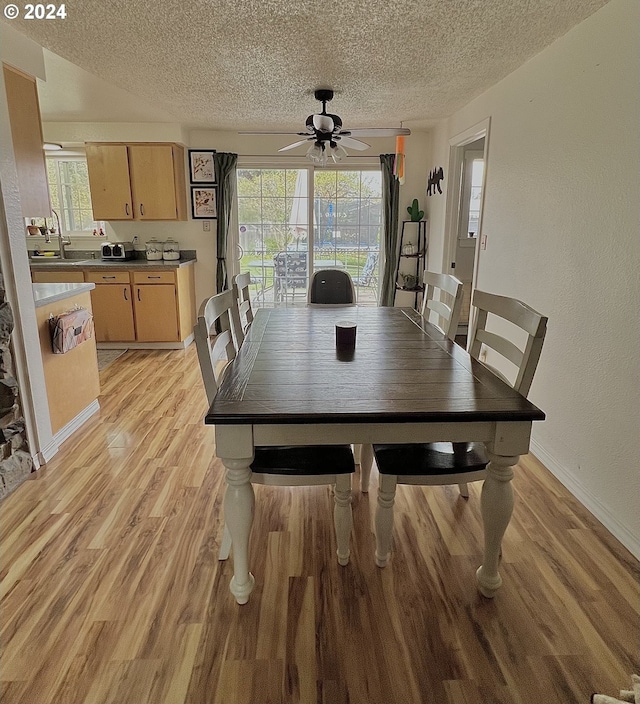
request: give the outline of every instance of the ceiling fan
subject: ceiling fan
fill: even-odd
[[[322,112],[307,116],[305,126],[307,132],[239,132],[239,134],[249,134],[253,135],[268,134],[288,134],[306,137],[277,150],[281,153],[311,143],[306,154],[312,162],[322,166],[330,159],[334,162],[340,161],[344,156],[348,156],[347,148],[360,151],[368,149],[370,145],[353,137],[391,137],[411,134],[408,128],[367,128],[344,130],[342,120],[338,115],[327,113],[326,104],[334,98],[334,91],[330,89],[319,89],[314,92],[315,99],[322,103]]]

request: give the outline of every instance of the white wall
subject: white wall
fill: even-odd
[[[519,298],[550,317],[548,332],[530,399],[547,413],[547,421],[534,425],[532,450],[627,547],[640,556],[640,512],[638,508],[638,440],[640,436],[640,371],[638,303],[640,299],[639,180],[640,169],[639,8],[638,0],[614,0],[438,127],[434,136],[434,152],[439,158],[448,153],[448,139],[491,116],[483,231],[488,237],[488,250],[480,252],[478,288]],[[442,243],[444,233],[444,196],[429,202],[433,237]]]
[[[11,65],[34,77],[44,80],[46,75],[43,50],[37,43],[18,32],[6,22],[0,22],[0,35],[1,57],[3,62]]]

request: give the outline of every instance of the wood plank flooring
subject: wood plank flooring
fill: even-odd
[[[129,351],[102,372],[101,412],[69,440],[50,463],[1,505],[0,700],[5,704],[177,704],[298,702],[408,704],[583,704],[594,691],[615,694],[639,668],[639,564],[533,457],[523,458],[514,481],[516,508],[503,545],[503,588],[492,602],[478,595],[473,582],[482,551],[478,484],[472,485],[469,501],[462,500],[456,488],[398,487],[394,552],[387,569],[375,568],[372,522],[376,493],[375,469],[370,496],[355,490],[351,564],[341,569],[336,562],[329,489],[256,487],[256,516],[251,541],[252,570],[258,583],[248,604],[239,608],[228,590],[232,563],[216,560],[221,537],[222,467],[214,455],[214,431],[202,423],[207,408],[193,345],[185,351]]]

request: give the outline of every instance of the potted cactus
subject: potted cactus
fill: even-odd
[[[419,205],[417,197],[413,201],[411,206],[407,207],[407,211],[409,214],[412,222],[417,222],[421,221],[424,215],[424,211],[419,209]]]

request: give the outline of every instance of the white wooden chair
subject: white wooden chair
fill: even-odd
[[[463,285],[461,281],[452,275],[435,273],[425,270],[423,280],[425,287],[422,305],[421,314],[426,320],[433,323],[446,334],[448,338],[454,341],[456,334],[463,301]],[[447,302],[443,293],[451,296],[451,304]],[[438,297],[434,296],[438,291]]]
[[[313,272],[308,291],[308,306],[330,306],[339,307],[356,305],[356,294],[353,280],[348,272],[340,269],[323,269]]]
[[[448,336],[454,342],[463,301],[463,283],[454,276],[425,271],[423,278],[425,288],[421,311],[421,315],[428,321],[433,323]],[[359,450],[356,445],[356,457],[359,457],[361,470],[361,491],[368,492],[370,477],[372,450],[372,445],[362,445]],[[468,489],[463,485],[459,488],[463,494],[468,496]],[[451,299],[450,305],[442,294],[447,293]]]
[[[239,318],[239,325],[236,332],[238,350],[252,323],[254,318],[249,289],[251,282],[251,276],[250,272],[244,272],[233,277],[233,290],[237,302]]]
[[[354,459],[349,445],[324,445],[320,446],[280,446],[256,447],[252,465],[252,483],[268,485],[291,486],[335,485],[334,496],[334,524],[336,533],[338,562],[342,565],[348,564],[350,553],[349,543],[352,526],[351,493],[351,475],[355,470]],[[239,327],[239,315],[233,290],[228,290],[204,301],[200,308],[194,333],[202,376],[209,404],[213,403],[230,362],[235,358],[237,352],[232,331]],[[226,526],[218,559],[224,560],[228,557],[231,546],[230,534]]]
[[[467,482],[485,479],[488,460],[482,443],[423,443],[402,445],[374,444],[373,450],[380,475],[375,525],[376,533],[376,564],[381,567],[386,565],[390,550],[393,520],[393,507],[397,484],[434,485],[459,484],[463,496],[468,496]],[[469,342],[469,353],[524,396],[528,394],[540,356],[548,319],[518,300],[475,290],[473,304],[477,311]],[[505,360],[513,367],[511,380],[501,371],[479,356],[485,347],[493,351],[488,358],[492,360],[497,355],[502,358],[501,369]],[[508,339],[514,325],[521,330],[521,336],[526,340],[522,349]],[[500,324],[500,331],[487,330],[487,321],[490,314],[511,324]],[[507,334],[500,332],[507,327],[511,328]]]

